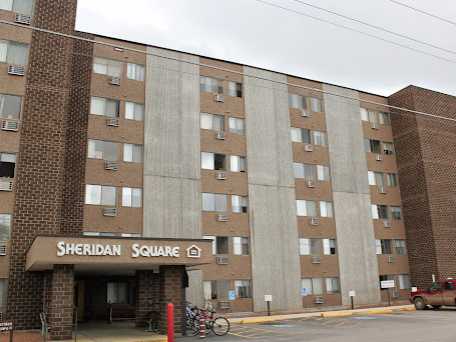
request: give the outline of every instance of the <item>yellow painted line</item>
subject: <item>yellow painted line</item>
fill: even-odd
[[[325,318],[340,317],[346,317],[351,316],[355,313],[353,311],[345,310],[340,310],[342,311],[337,311],[325,312],[321,313],[321,317]]]

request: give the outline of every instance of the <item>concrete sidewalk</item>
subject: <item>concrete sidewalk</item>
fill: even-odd
[[[415,311],[415,307],[412,305],[401,305],[399,306],[382,307],[372,308],[367,308],[351,310],[322,311],[320,312],[311,312],[291,314],[285,314],[268,316],[240,317],[235,317],[229,318],[231,323],[240,324],[252,324],[277,321],[297,319],[313,317],[323,317],[327,318],[334,317],[342,317],[362,315],[385,314],[389,314],[402,311]]]

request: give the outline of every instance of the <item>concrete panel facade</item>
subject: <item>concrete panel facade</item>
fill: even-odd
[[[292,165],[292,147],[290,137],[290,122],[288,106],[288,93],[286,85],[273,82],[260,80],[245,76],[244,85],[247,133],[247,147],[250,218],[254,311],[266,311],[264,295],[273,295],[272,310],[298,309],[302,307],[300,292],[300,261],[298,253],[298,235],[295,205],[295,192]],[[286,82],[286,76],[248,67],[244,68],[245,74]]]
[[[145,237],[194,238],[201,238],[200,169],[200,135],[199,114],[200,110],[199,67],[191,64],[148,55],[147,60],[144,142],[144,226],[143,233]],[[174,58],[182,59],[197,63],[199,58],[182,53],[178,53],[149,47],[148,52]]]
[[[350,303],[348,293],[351,289],[356,291],[356,304],[380,303],[378,264],[375,249],[375,238],[371,212],[370,192],[367,176],[368,172],[366,154],[364,150],[363,133],[360,115],[360,103],[355,101],[327,94],[324,96],[329,146],[330,161],[338,248],[342,302],[345,306]],[[324,85],[324,90],[329,92],[351,97],[360,97],[357,92],[339,87]]]

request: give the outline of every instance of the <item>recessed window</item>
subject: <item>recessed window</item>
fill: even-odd
[[[202,210],[205,211],[226,212],[227,208],[227,195],[225,194],[206,193],[202,193]]]
[[[383,153],[386,155],[394,155],[394,147],[393,143],[387,142],[383,142]]]
[[[143,147],[142,145],[132,144],[124,144],[123,154],[123,158],[124,162],[142,163],[143,159]]]
[[[5,153],[0,153],[0,178],[14,178],[15,174],[16,159],[16,155],[15,154]]]
[[[364,140],[365,144],[365,151],[368,152],[377,154],[381,154],[381,145],[379,140],[367,139]]]
[[[309,129],[301,128],[296,128],[292,127],[291,130],[291,139],[293,142],[297,142],[301,143],[310,144],[312,143],[311,138],[311,134]]]
[[[320,99],[313,97],[306,97],[299,95],[294,94],[290,94],[289,97],[289,107],[299,109],[305,112],[309,110],[314,113],[322,112],[322,103]]]
[[[402,216],[401,207],[395,206],[393,206],[389,209],[391,209],[392,218],[395,220],[401,220],[402,218]]]
[[[333,217],[333,207],[332,202],[322,201],[320,201],[320,216],[322,217],[326,217],[330,218]]]
[[[223,90],[222,81],[219,80],[214,78],[204,76],[200,76],[200,91],[203,92],[207,92],[217,94],[223,94]]]
[[[230,171],[233,172],[245,172],[247,169],[247,162],[246,157],[238,156],[230,156]]]
[[[144,106],[145,105],[132,102],[126,102],[125,105],[125,119],[130,120],[143,121],[144,117]]]
[[[404,290],[409,290],[411,287],[410,276],[407,274],[400,274],[399,276],[398,274],[399,288],[399,289]]]
[[[104,141],[98,140],[91,140],[91,138],[88,142],[88,158],[98,159],[102,159],[108,161],[114,161],[118,160],[118,144],[111,142]]]
[[[200,116],[200,123],[201,129],[213,130],[219,132],[224,131],[224,116],[205,113],[201,113]]]
[[[332,277],[330,278],[325,278],[326,292],[326,293],[331,294],[338,293],[340,292],[339,279],[339,278]]]
[[[301,280],[301,286],[302,290],[304,290],[306,295],[322,295],[323,293],[323,279],[321,278],[305,278]]]
[[[0,94],[0,118],[16,120],[19,120],[20,116],[22,101],[22,97],[18,96],[2,94]]]
[[[112,304],[128,304],[132,303],[132,302],[129,297],[129,287],[127,282],[108,282],[107,285],[107,303]]]
[[[228,84],[228,95],[234,97],[242,97],[242,85],[241,83],[229,81]]]
[[[300,255],[306,256],[311,255],[315,256],[320,254],[321,252],[321,240],[319,239],[315,239],[301,238],[300,240],[299,238],[299,243]]]
[[[247,213],[248,207],[248,198],[244,196],[233,195],[231,196],[232,204],[232,212],[235,213]]]
[[[251,298],[251,289],[250,280],[235,280],[234,283],[236,295],[237,298]]]
[[[335,255],[336,253],[336,240],[334,239],[323,239],[323,254],[326,255]]]
[[[245,133],[245,126],[244,119],[230,117],[229,120],[229,129],[230,133],[238,134],[240,135],[244,135]]]
[[[93,72],[99,74],[101,74],[113,77],[121,77],[122,69],[122,62],[103,58],[96,58],[98,57],[94,58],[93,67]]]
[[[145,67],[142,65],[135,64],[131,63],[127,63],[127,78],[133,80],[140,81],[144,81],[145,77]]]
[[[406,243],[405,240],[392,240],[393,242],[393,247],[396,255],[406,255],[407,253]]]
[[[116,188],[111,186],[93,185],[86,184],[86,192],[85,203],[91,205],[116,206]]]
[[[0,62],[5,63],[17,65],[23,65],[23,66],[27,65],[28,59],[28,54],[29,46],[26,44],[3,40],[0,40]]]
[[[216,254],[219,255],[224,255],[229,254],[229,239],[230,238],[226,237],[217,236],[215,239],[215,246]]]
[[[9,214],[0,214],[0,241],[6,241],[10,239],[11,230],[12,216]]]
[[[0,10],[10,11],[14,11],[14,12],[26,15],[32,15],[34,5],[34,1],[32,0],[0,0]]]
[[[98,97],[92,97],[91,100],[91,114],[110,117],[118,117],[119,115],[120,102],[119,100],[115,100]]]
[[[392,254],[391,244],[391,240],[376,240],[376,254],[379,255],[385,254],[388,255]]]
[[[202,169],[213,170],[226,170],[226,156],[222,154],[213,153],[207,152],[201,152],[201,167]]]
[[[387,185],[390,187],[397,187],[398,184],[397,179],[397,175],[393,173],[388,173],[386,174],[387,180]]]
[[[297,216],[303,216],[316,217],[317,215],[316,207],[316,203],[315,201],[303,200],[296,200],[297,212]]]
[[[373,220],[374,219],[388,219],[389,215],[388,214],[388,207],[385,205],[381,205],[371,204]]]
[[[142,205],[142,189],[138,188],[134,188],[124,187],[122,189],[122,206],[125,207],[140,208]]]
[[[204,294],[204,298],[207,300],[227,300],[228,298],[228,293],[230,286],[230,282],[227,280],[214,280],[210,281],[205,281],[203,282]]]
[[[247,237],[233,237],[233,254],[236,255],[249,255],[249,238]]]

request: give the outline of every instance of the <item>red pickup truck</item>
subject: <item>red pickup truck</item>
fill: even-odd
[[[410,295],[410,300],[415,306],[416,310],[422,310],[431,307],[438,310],[442,306],[456,306],[456,280],[452,279],[449,279],[440,283],[435,283],[427,290],[423,290],[417,289],[416,291],[412,291]]]

